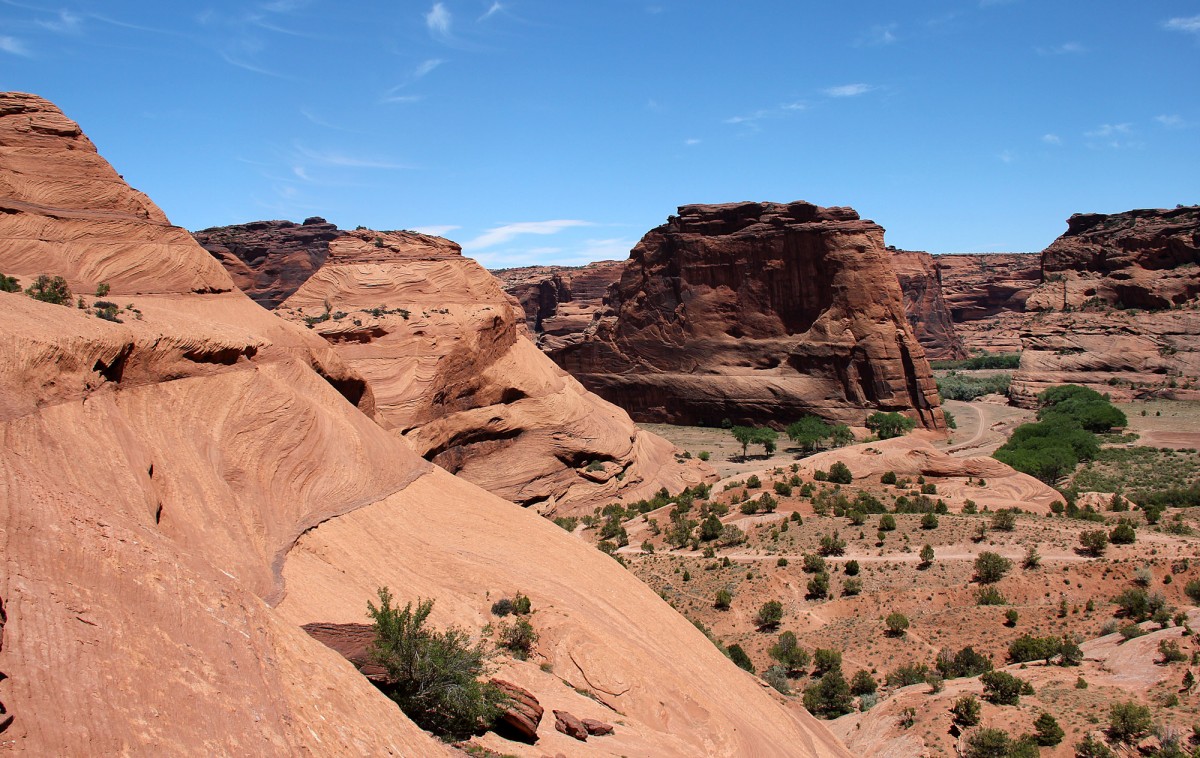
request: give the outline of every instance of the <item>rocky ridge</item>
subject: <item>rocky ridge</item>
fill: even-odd
[[[904,298],[904,306],[910,327],[930,359],[955,359],[964,358],[968,355],[956,331],[949,308],[944,298],[940,270],[934,256],[926,252],[893,250],[891,258]]]
[[[371,389],[318,335],[263,310],[235,288],[226,272],[143,196],[127,187],[76,126],[51,104],[30,94],[0,94],[0,269],[26,287],[40,274],[62,275],[85,307],[40,302],[19,292],[0,292],[0,328],[10,359],[0,365],[0,527],[4,535],[0,580],[4,617],[0,698],[12,720],[3,736],[7,746],[32,754],[193,754],[450,755],[449,749],[420,730],[342,657],[305,633],[302,626],[360,623],[377,587],[392,586],[400,602],[436,597],[434,624],[481,628],[492,594],[520,590],[532,598],[540,639],[534,654],[550,666],[506,660],[500,673],[549,707],[604,721],[612,708],[623,713],[621,730],[587,747],[594,755],[848,755],[835,737],[805,714],[787,710],[720,654],[695,628],[608,558],[539,517],[423,461],[375,421]],[[484,743],[520,756],[578,750],[576,740],[543,727],[536,749],[489,734]],[[100,285],[109,285],[116,315],[97,302]],[[117,683],[121,697],[99,697]]]
[[[883,229],[847,208],[823,208],[807,203],[745,203],[683,206],[666,224],[649,232],[633,250],[618,283],[609,290],[610,310],[581,341],[557,352],[554,359],[586,386],[629,411],[638,420],[691,424],[786,422],[809,412],[840,422],[859,424],[874,409],[909,413],[930,429],[944,426],[936,391],[923,350],[908,328],[900,289],[883,243]]]

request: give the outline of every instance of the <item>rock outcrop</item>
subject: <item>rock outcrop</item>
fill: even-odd
[[[607,289],[619,280],[624,267],[624,261],[599,261],[581,267],[537,266],[497,270],[492,272],[502,283],[506,292],[517,298],[525,313],[527,326],[543,350],[552,354],[566,346],[579,341],[603,308]]]
[[[1028,297],[1027,306],[1034,313],[1025,321],[1021,336],[1024,349],[1020,369],[1014,377],[1011,392],[1014,402],[1032,407],[1039,391],[1062,382],[1088,385],[1121,401],[1150,397],[1200,399],[1200,205],[1166,210],[1137,210],[1116,214],[1077,214],[1068,221],[1068,231],[1042,252],[1043,283]]]
[[[859,426],[876,409],[910,414],[931,429],[944,424],[925,353],[908,328],[900,289],[883,242],[883,229],[847,208],[823,208],[806,203],[746,203],[683,206],[666,224],[649,232],[633,250],[619,281],[609,292],[611,314],[599,320],[583,341],[555,353],[555,360],[593,390],[621,406],[638,420],[717,425],[723,421],[787,423],[806,412]]]
[[[1026,319],[1025,302],[1042,281],[1040,253],[977,253],[973,254],[945,254],[934,256],[943,298],[948,307],[955,334],[969,353],[1015,353],[1021,350],[1020,333]]]
[[[931,359],[957,359],[966,357],[967,353],[955,330],[950,311],[944,299],[939,270],[933,256],[926,252],[892,250],[891,263],[896,272],[904,300],[904,307],[912,332],[924,349],[927,357]]]
[[[347,231],[331,243],[328,261],[275,311],[288,319],[309,325],[333,345],[345,362],[366,376],[377,400],[381,422],[404,437],[420,455],[506,499],[549,513],[586,512],[619,498],[642,499],[665,487],[673,493],[709,477],[706,467],[676,458],[676,449],[663,439],[638,429],[624,412],[591,393],[549,360],[529,339],[520,310],[492,276],[450,241],[413,232]]]
[[[532,744],[538,739],[537,730],[544,712],[543,708],[533,694],[515,684],[494,677],[491,681],[506,697],[504,709],[500,716],[500,720],[504,726],[515,734],[519,740]]]
[[[572,711],[592,718],[606,705],[629,726],[610,738],[613,752],[634,755],[849,755],[820,723],[782,707],[716,650],[699,631],[609,558],[536,515],[426,463],[368,415],[367,391],[350,402],[357,377],[318,336],[265,311],[236,289],[221,267],[145,198],[129,189],[70,120],[41,98],[8,92],[0,99],[0,269],[26,286],[40,274],[63,275],[85,308],[38,301],[19,292],[0,292],[0,330],[7,356],[0,366],[0,590],[4,612],[0,699],[14,719],[3,736],[8,746],[31,755],[131,754],[210,755],[450,755],[450,749],[420,730],[342,657],[305,633],[303,626],[360,624],[378,587],[391,586],[400,602],[436,598],[432,624],[482,628],[492,594],[520,589],[533,600],[540,652],[555,674],[514,661],[511,674],[543,703],[567,701]],[[99,317],[91,291],[108,282],[120,322]],[[521,743],[507,743],[505,753],[541,755]],[[575,741],[547,734],[550,753]],[[596,702],[571,687],[589,687]]]
[[[318,217],[312,217],[299,224],[284,220],[264,221],[225,227],[216,227],[194,232],[192,236],[224,266],[240,289],[265,308],[274,308],[299,288],[324,262],[328,254],[329,243],[343,233],[335,226]]]

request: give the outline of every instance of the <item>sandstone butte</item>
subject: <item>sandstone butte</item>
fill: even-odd
[[[612,501],[645,498],[664,487],[673,492],[713,477],[700,461],[682,460],[668,441],[637,428],[627,414],[582,387],[533,346],[522,313],[496,280],[450,240],[408,232],[343,231],[317,217],[304,222],[266,221],[204,230],[193,235],[265,306],[279,306],[275,313],[312,328],[370,383],[381,425],[404,437],[420,455],[506,499],[536,508],[545,515],[589,512]]]
[[[927,357],[931,359],[958,359],[967,357],[967,352],[955,329],[950,310],[944,298],[939,266],[932,255],[922,251],[903,251],[892,249],[891,265],[896,273],[903,296],[905,312],[912,332],[924,349]]]
[[[370,388],[320,337],[259,307],[238,290],[220,265],[146,198],[126,185],[74,123],[48,102],[31,94],[0,94],[0,269],[26,286],[41,273],[64,276],[86,308],[42,303],[20,293],[0,293],[0,325],[6,358],[0,365],[0,619],[0,699],[10,720],[0,735],[3,748],[38,755],[449,755],[453,752],[414,725],[342,657],[301,631],[305,624],[361,623],[378,586],[389,585],[401,602],[435,597],[433,622],[480,630],[494,598],[520,590],[532,598],[540,640],[534,662],[504,662],[497,674],[533,693],[544,708],[617,724],[615,734],[580,744],[543,720],[536,747],[494,739],[503,752],[519,755],[850,755],[822,724],[780,700],[724,657],[702,634],[614,561],[536,515],[424,461],[374,420]],[[121,324],[95,317],[93,290],[107,282]]]
[[[1025,306],[1033,314],[1022,323],[1022,364],[1013,378],[1011,394],[1015,403],[1032,407],[1039,392],[1058,383],[1086,384],[1121,401],[1147,397],[1200,400],[1200,205],[1167,210],[1136,210],[1115,214],[1076,214],[1068,222],[1068,230],[1042,253],[1043,282],[1029,295]]]
[[[647,233],[633,250],[617,284],[609,290],[609,315],[598,319],[582,341],[559,350],[552,357],[590,389],[626,409],[637,420],[690,424],[790,422],[807,412],[857,426],[875,410],[904,412],[931,430],[945,426],[925,352],[908,327],[900,289],[883,242],[883,229],[847,208],[823,208],[804,202],[785,204],[746,202],[720,205],[686,205],[665,224]]]

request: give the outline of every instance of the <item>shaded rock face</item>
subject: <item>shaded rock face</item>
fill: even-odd
[[[28,755],[451,755],[450,749],[418,728],[343,658],[304,632],[303,625],[359,623],[379,587],[395,587],[399,602],[437,597],[432,623],[478,630],[487,622],[488,595],[520,588],[538,606],[539,649],[559,675],[528,667],[529,690],[564,692],[562,676],[591,685],[612,710],[623,714],[622,747],[632,755],[849,755],[838,740],[806,713],[785,709],[731,663],[695,628],[614,561],[536,515],[427,463],[339,392],[330,377],[355,378],[319,336],[270,314],[237,290],[216,261],[117,176],[70,120],[49,103],[32,95],[2,93],[0,108],[0,270],[25,286],[40,273],[63,274],[87,309],[38,302],[23,294],[0,292],[0,439],[0,531],[5,537],[0,572],[3,619],[0,698],[14,719],[2,736],[6,747]],[[88,315],[99,282],[119,295],[121,324]]]
[[[1009,353],[1020,351],[1020,332],[1025,320],[1025,302],[1042,281],[1040,253],[980,253],[976,254],[945,254],[934,256],[943,299],[947,305],[956,335],[968,352]]]
[[[364,374],[376,396],[381,422],[403,436],[420,455],[502,497],[547,512],[589,511],[618,498],[645,498],[663,487],[674,492],[708,478],[707,468],[676,458],[673,445],[636,427],[624,412],[589,392],[540,352],[529,338],[521,312],[496,279],[448,240],[413,233],[360,230],[346,233],[331,242],[328,260],[276,312],[288,319],[309,325],[332,344],[344,361]]]
[[[1077,214],[1068,221],[1068,230],[1042,253],[1043,282],[1027,299],[1031,313],[1020,332],[1023,346],[1021,365],[1013,380],[1011,395],[1019,405],[1034,406],[1038,392],[1059,383],[1085,384],[1120,401],[1152,397],[1200,399],[1200,205],[1166,210],[1136,210],[1113,215]]]
[[[906,251],[892,251],[891,263],[896,272],[904,299],[904,306],[910,327],[929,359],[956,359],[966,357],[967,353],[955,330],[951,315],[942,293],[942,285],[938,268],[933,256],[926,252]]]
[[[312,217],[299,224],[284,220],[262,221],[232,226],[211,228],[191,233],[193,237],[224,266],[240,289],[265,308],[274,308],[289,296],[323,264],[328,254],[329,243],[343,233],[338,228],[319,217]]]
[[[535,696],[527,690],[507,681],[494,678],[490,680],[507,698],[497,726],[502,732],[507,731],[520,741],[531,743],[538,741],[537,732],[544,710]]]
[[[668,223],[649,232],[633,250],[619,281],[609,292],[611,315],[599,320],[583,341],[554,353],[555,360],[590,388],[628,410],[635,419],[690,424],[788,422],[807,412],[837,421],[859,425],[874,410],[899,411],[911,415],[928,428],[941,428],[944,424],[925,353],[908,327],[900,288],[883,242],[883,229],[847,208],[825,208],[803,203],[745,203],[683,206]]]
[[[605,304],[605,296],[609,287],[619,280],[624,266],[624,261],[599,261],[580,267],[536,266],[492,271],[502,282],[506,292],[515,297],[525,312],[527,326],[543,350],[552,354],[569,345],[581,341],[585,332],[599,315]]]

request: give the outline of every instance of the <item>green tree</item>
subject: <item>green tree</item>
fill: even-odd
[[[840,651],[832,649],[818,648],[813,652],[814,676],[821,676],[829,671],[836,669],[840,669],[842,662],[842,655]]]
[[[1013,742],[1007,733],[1002,730],[993,728],[981,728],[972,732],[967,738],[963,758],[1009,758],[1013,747]]]
[[[374,638],[368,650],[370,659],[385,670],[386,680],[380,689],[398,705],[405,714],[421,727],[443,738],[460,739],[470,735],[480,722],[491,722],[497,715],[504,696],[495,685],[480,681],[480,677],[488,673],[488,658],[482,639],[472,645],[466,633],[454,626],[440,632],[425,627],[434,600],[418,600],[415,610],[410,602],[402,610],[392,606],[393,597],[386,586],[378,590],[379,605],[368,601],[368,612],[373,621]]]
[[[0,274],[0,292],[16,293],[22,291],[18,281],[15,277]]]
[[[967,694],[955,700],[950,709],[954,723],[962,727],[976,726],[979,722],[981,714],[981,705],[978,699],[973,695]]]
[[[1053,716],[1046,712],[1042,712],[1034,723],[1035,734],[1034,738],[1038,745],[1048,747],[1057,745],[1063,740],[1065,733]]]
[[[1106,533],[1100,529],[1094,530],[1085,530],[1079,536],[1079,540],[1084,553],[1093,557],[1099,557],[1104,553],[1108,543],[1108,537]]]
[[[840,461],[831,464],[828,474],[828,481],[840,484],[850,484],[853,480],[853,476],[851,471],[847,465]]]
[[[731,593],[726,589],[721,589],[717,591],[714,602],[714,607],[719,610],[726,610],[730,607],[732,599]]]
[[[981,584],[990,584],[998,582],[1008,573],[1012,566],[1012,560],[991,551],[982,551],[977,556],[974,562],[974,579]]]
[[[835,447],[840,447],[852,444],[855,440],[854,434],[848,425],[844,424],[837,424],[832,427],[830,434],[831,443]]]
[[[909,619],[905,615],[898,612],[892,612],[885,619],[886,632],[887,636],[896,637],[904,636],[910,624]]]
[[[803,701],[806,709],[818,718],[833,719],[853,711],[853,701],[849,685],[846,681],[839,667],[826,672],[813,684],[804,691]]]
[[[915,420],[894,412],[876,412],[867,417],[865,421],[865,426],[877,434],[880,439],[887,439],[901,436],[915,428]]]
[[[736,644],[732,644],[727,649],[728,656],[738,667],[751,673],[757,673],[754,665],[748,655],[740,645]]]
[[[785,432],[788,437],[799,445],[804,452],[811,452],[819,448],[822,441],[829,437],[832,430],[826,422],[816,416],[806,415],[786,428]]]
[[[828,597],[830,580],[829,574],[824,572],[820,572],[813,575],[807,583],[807,597],[811,599],[823,599]]]
[[[1114,529],[1109,532],[1108,539],[1112,544],[1133,544],[1136,540],[1136,531],[1133,525],[1127,519],[1122,519]]]
[[[1000,671],[989,671],[981,675],[980,679],[983,685],[983,699],[998,705],[1018,705],[1020,694],[1033,694],[1032,687],[1026,682],[1006,672]]]
[[[1097,739],[1093,735],[1089,734],[1074,745],[1074,754],[1076,758],[1116,758],[1115,752],[1102,741]]]
[[[724,526],[718,517],[711,512],[701,523],[699,532],[699,536],[702,541],[710,541],[718,539],[724,530]]]
[[[930,544],[926,543],[922,548],[919,554],[920,562],[917,568],[928,568],[933,562],[935,555],[934,550]]]
[[[868,694],[872,694],[876,692],[878,688],[878,684],[872,675],[866,669],[860,669],[854,675],[850,681],[850,688],[851,694],[858,696]]]
[[[51,277],[45,274],[41,274],[36,279],[24,292],[28,295],[37,300],[49,303],[69,306],[72,302],[72,294],[64,278],[60,276]]]
[[[776,600],[771,600],[763,603],[755,617],[755,624],[761,630],[776,629],[782,620],[783,614],[783,610],[781,602]]]
[[[1151,712],[1149,708],[1134,701],[1113,704],[1110,709],[1110,719],[1107,732],[1110,738],[1115,741],[1127,744],[1133,744],[1150,731],[1152,723]]]
[[[786,631],[781,633],[776,644],[769,649],[768,654],[780,664],[789,676],[797,676],[809,665],[810,655],[806,650],[798,645],[794,632]]]
[[[748,446],[755,441],[755,429],[752,427],[738,426],[734,426],[730,431],[737,442],[742,445],[742,457],[745,458],[748,454]]]

